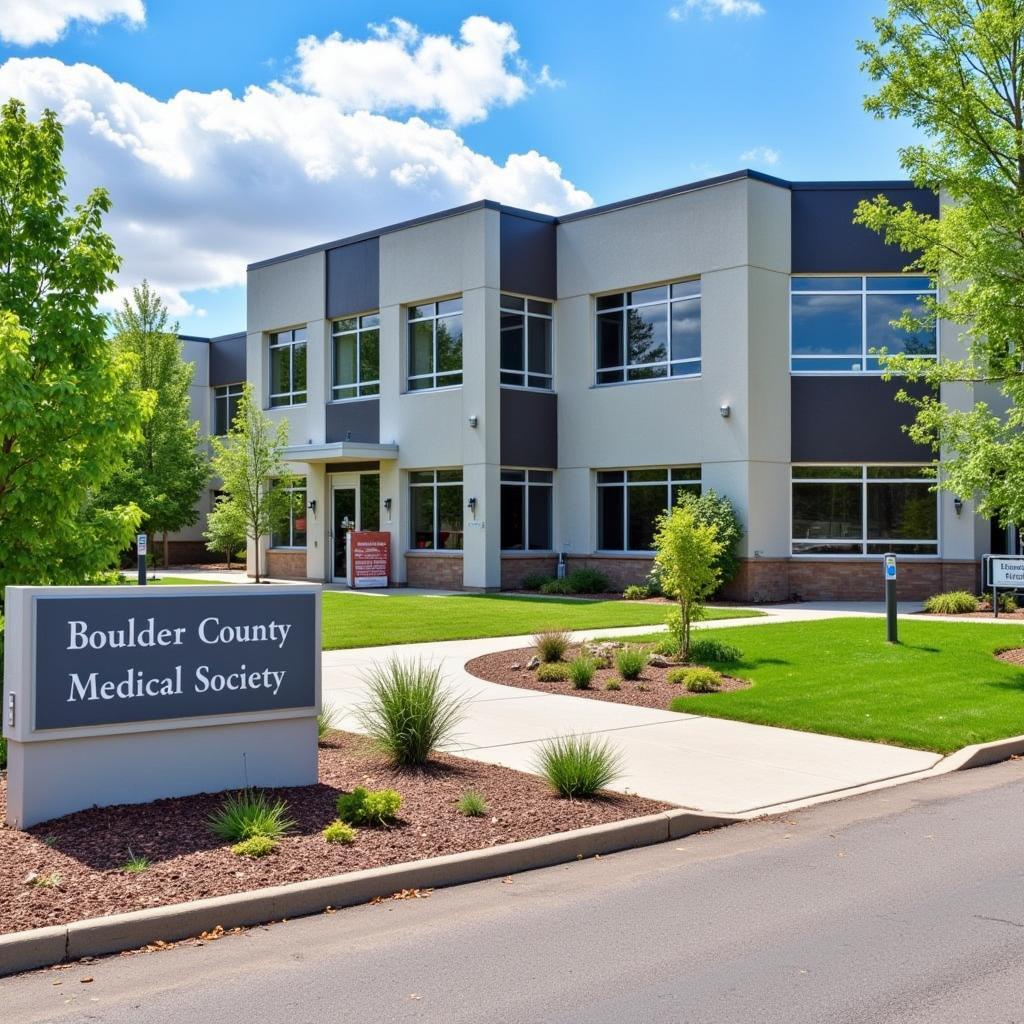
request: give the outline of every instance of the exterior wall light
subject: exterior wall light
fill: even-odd
[[[392,508],[392,500],[389,496],[383,499],[383,506],[386,512],[390,515]]]
[[[953,502],[955,513],[958,517],[961,515],[963,508],[964,502],[962,498],[958,496],[953,497]]]
[[[477,497],[470,497],[468,500],[467,505],[473,515],[475,516],[477,504]]]
[[[316,517],[317,503],[317,499],[314,498],[309,502],[307,507],[312,513],[314,517]]]
[[[475,429],[478,425],[478,419],[477,415],[470,415],[468,418],[468,422],[470,427]]]
[[[720,415],[724,418],[729,418],[731,414],[731,408],[729,404],[722,404],[720,407]]]

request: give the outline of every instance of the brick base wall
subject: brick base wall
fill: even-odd
[[[307,579],[307,566],[306,551],[267,551],[265,558],[265,565],[264,574],[269,577],[284,579]]]
[[[610,583],[611,590],[621,592],[627,585],[644,583],[653,566],[653,557],[625,557],[594,555],[586,556],[566,556],[567,572],[571,572],[575,569],[586,567],[597,569],[607,577]]]
[[[463,589],[463,557],[444,554],[406,554],[407,586],[421,588],[457,590]]]
[[[554,577],[556,573],[557,558],[553,556],[536,557],[502,557],[501,562],[501,588],[507,590],[521,589],[523,580],[527,575],[538,574]]]

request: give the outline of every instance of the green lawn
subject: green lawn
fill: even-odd
[[[524,635],[551,629],[589,629],[660,624],[664,622],[668,605],[616,600],[575,600],[487,595],[462,595],[437,597],[396,595],[380,596],[328,591],[323,594],[323,648],[332,649],[485,637]],[[747,617],[760,613],[737,609],[712,608],[708,610],[712,618]]]
[[[949,753],[965,745],[1024,734],[1024,669],[994,659],[997,649],[1024,645],[1024,630],[1021,626],[900,620],[900,645],[885,644],[885,619],[846,618],[800,623],[786,623],[714,630],[714,635],[737,645],[745,653],[741,663],[715,667],[754,682],[750,690],[688,697],[685,710],[693,713]]]

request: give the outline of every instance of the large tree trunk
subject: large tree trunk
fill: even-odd
[[[258,536],[254,543],[254,580],[257,585],[260,581],[260,546],[259,539]]]
[[[168,532],[165,528],[163,532],[163,564],[165,572],[169,564],[169,545]]]

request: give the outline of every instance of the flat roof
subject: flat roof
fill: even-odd
[[[788,190],[917,189],[910,180],[888,180],[793,182],[750,169],[736,171],[687,183],[670,188],[594,207],[560,216],[553,216],[504,205],[494,200],[480,200],[298,250],[248,264],[247,271],[255,270],[304,256],[326,251],[413,227],[484,209],[492,209],[512,216],[555,224],[568,223],[611,212],[744,179],[758,180]]]
[[[244,339],[247,336],[245,330],[233,333],[211,337],[205,337],[182,334],[176,335],[180,341],[187,341],[212,344],[240,339]]]

